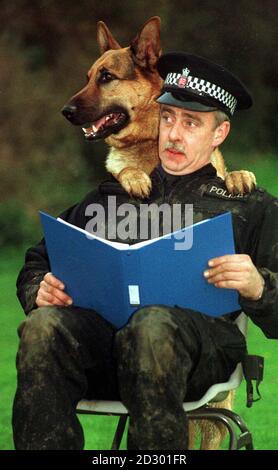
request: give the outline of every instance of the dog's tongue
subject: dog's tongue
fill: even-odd
[[[119,112],[115,112],[109,114],[102,117],[98,120],[93,122],[90,126],[82,128],[85,134],[85,137],[95,137],[99,132],[104,130],[105,128],[110,127],[117,124],[122,120],[120,119],[124,119],[125,117],[124,113]]]
[[[104,116],[103,117],[99,119],[99,120],[92,123],[91,127],[85,128],[83,128],[84,131],[89,134],[90,133],[97,133],[100,128],[100,127],[104,125],[108,117]]]

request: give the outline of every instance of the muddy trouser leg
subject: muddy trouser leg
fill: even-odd
[[[42,307],[31,312],[19,328],[20,343],[17,358],[18,384],[13,407],[13,426],[14,440],[16,449],[32,450],[55,449],[82,449],[84,444],[83,431],[75,412],[75,408],[78,401],[89,393],[96,398],[118,398],[116,380],[116,367],[112,358],[113,344],[115,333],[114,328],[93,311],[72,307]]]
[[[150,305],[137,311],[126,326],[116,334],[116,345],[118,364],[118,380],[121,398],[130,413],[128,440],[128,448],[140,450],[163,449],[187,449],[188,442],[186,414],[182,405],[185,400],[198,400],[213,383],[226,381],[246,351],[245,339],[236,326],[220,320],[213,320],[192,310]]]

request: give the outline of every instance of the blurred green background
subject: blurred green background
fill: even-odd
[[[15,297],[15,278],[22,262],[25,249],[37,241],[41,234],[37,211],[41,209],[57,214],[82,197],[105,177],[104,162],[107,149],[104,143],[86,143],[80,128],[72,126],[61,116],[60,110],[70,97],[84,85],[87,70],[99,55],[96,40],[96,21],[105,21],[121,45],[126,46],[149,16],[160,15],[162,24],[161,36],[163,51],[183,50],[202,55],[222,64],[237,74],[248,87],[254,98],[254,108],[234,116],[232,133],[222,149],[228,169],[248,169],[255,172],[259,186],[264,186],[273,194],[278,195],[278,155],[277,73],[278,57],[276,48],[278,5],[277,0],[239,0],[235,1],[167,0],[105,0],[101,1],[87,0],[40,0],[0,0],[0,56],[1,60],[0,79],[0,243],[1,253],[0,276],[0,357],[1,361],[0,408],[0,449],[12,449],[10,412],[15,383],[14,357],[17,345],[16,327],[24,317]],[[268,375],[264,385],[266,400],[247,413],[261,438],[258,448],[278,448],[275,430],[278,424],[275,393],[278,369],[275,362],[275,342],[264,339],[260,333],[251,329],[250,340],[254,347],[253,354],[259,348],[267,358]],[[105,441],[88,443],[92,446],[105,446]],[[239,406],[244,407],[243,396]]]

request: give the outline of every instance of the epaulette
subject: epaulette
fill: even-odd
[[[206,189],[203,194],[207,196],[214,197],[219,199],[230,200],[235,200],[245,202],[249,200],[250,194],[248,193],[242,193],[232,194],[224,187],[217,183],[208,183]]]

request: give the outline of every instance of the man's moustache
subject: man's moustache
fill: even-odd
[[[165,145],[165,150],[174,150],[178,152],[186,154],[185,153],[185,149],[183,145],[181,144],[177,144],[169,142]]]

